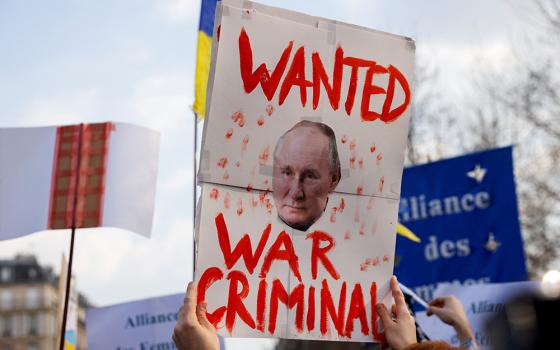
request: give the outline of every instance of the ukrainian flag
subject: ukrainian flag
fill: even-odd
[[[204,118],[206,103],[206,92],[209,74],[211,57],[212,38],[216,6],[217,0],[202,0],[201,5],[201,10],[199,26],[197,56],[195,78],[195,100],[192,108],[199,118]]]

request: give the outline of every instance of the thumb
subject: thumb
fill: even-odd
[[[439,315],[439,313],[441,310],[442,309],[435,306],[429,306],[427,309],[427,316],[431,316],[435,314],[435,315]]]
[[[426,311],[427,311],[427,316],[432,316],[434,314],[433,309],[432,307],[428,307]]]
[[[213,325],[208,321],[206,314],[207,308],[207,302],[203,302],[197,305],[197,307],[196,312],[198,320],[202,327],[210,330],[215,331],[215,329]]]

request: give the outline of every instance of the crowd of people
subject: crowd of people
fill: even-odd
[[[390,310],[382,303],[377,304],[376,310],[384,330],[386,343],[381,346],[387,346],[395,350],[421,350],[478,349],[477,345],[462,304],[458,299],[453,296],[438,297],[431,301],[427,310],[428,316],[435,315],[445,323],[453,327],[461,344],[460,348],[454,347],[444,342],[434,341],[418,342],[415,321],[405,300],[396,278],[393,276],[390,283],[392,296],[395,301]],[[220,342],[216,330],[206,317],[206,303],[197,304],[197,292],[196,283],[191,282],[188,286],[184,303],[181,307],[173,335],[173,339],[178,350],[220,350]]]

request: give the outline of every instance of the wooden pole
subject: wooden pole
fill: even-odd
[[[197,195],[197,161],[198,139],[198,117],[196,113],[194,113],[194,124],[193,128],[194,134],[194,143],[193,150],[194,148],[193,157],[193,209],[192,213],[193,227],[193,243],[192,259],[193,269],[193,280],[194,278],[195,269],[196,263],[196,239],[195,227],[196,217]]]

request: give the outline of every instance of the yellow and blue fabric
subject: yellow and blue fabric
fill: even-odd
[[[76,331],[74,330],[66,330],[65,334],[64,345],[64,350],[75,350],[76,348],[77,340]]]
[[[214,22],[216,6],[218,0],[202,0],[199,25],[195,80],[195,100],[193,105],[193,109],[200,119],[204,118],[206,103],[206,93],[210,68],[213,28],[214,30]]]

